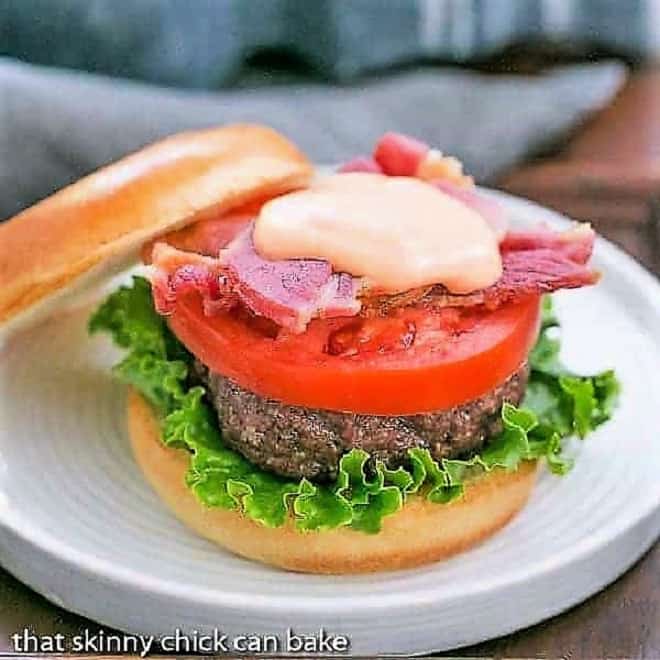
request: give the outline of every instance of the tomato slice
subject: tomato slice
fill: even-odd
[[[489,311],[481,308],[447,309],[439,312],[413,307],[399,309],[389,317],[372,319],[333,319],[312,321],[305,333],[297,335],[279,332],[244,313],[231,312],[211,317],[205,316],[198,296],[194,294],[179,301],[169,320],[171,328],[190,351],[212,370],[229,377],[242,387],[262,396],[290,404],[363,414],[406,415],[447,409],[482,396],[514,373],[526,358],[537,336],[539,321],[539,298],[535,296]]]

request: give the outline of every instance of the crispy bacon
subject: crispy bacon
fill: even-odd
[[[337,171],[341,173],[361,172],[368,173],[383,173],[383,169],[372,157],[366,156],[359,156],[342,165]]]
[[[409,136],[392,132],[388,132],[383,135],[377,143],[374,152],[374,159],[382,169],[385,174],[392,176],[415,176],[418,166],[430,150],[428,145]]]
[[[218,260],[195,253],[177,249],[163,242],[155,243],[151,253],[152,271],[152,287],[155,305],[158,312],[165,315],[172,313],[177,299],[192,292],[199,293],[202,299],[205,313],[211,315],[230,309],[236,302],[236,297],[232,295],[224,269]]]
[[[156,308],[162,314],[171,314],[178,298],[195,291],[202,297],[205,314],[211,315],[229,310],[240,302],[254,314],[269,319],[293,332],[303,332],[311,319],[317,317],[331,318],[358,315],[361,305],[357,296],[362,281],[345,273],[333,273],[330,265],[327,261],[304,259],[272,261],[264,259],[256,253],[252,240],[253,225],[249,224],[222,250],[219,258],[213,258],[198,253],[181,250],[163,242],[156,243],[151,251],[150,258],[152,266],[152,286]]]
[[[563,232],[555,232],[547,228],[507,233],[501,244],[503,268],[503,276],[490,287],[468,294],[453,294],[440,284],[385,296],[372,296],[365,288],[362,280],[343,273],[333,273],[330,264],[322,260],[300,259],[269,261],[259,256],[253,248],[251,224],[236,237],[217,259],[182,251],[162,243],[156,245],[153,252],[154,276],[152,280],[157,308],[162,313],[170,313],[178,297],[194,290],[203,297],[206,314],[219,313],[241,303],[256,315],[264,317],[293,332],[303,332],[311,319],[357,316],[382,316],[399,307],[420,305],[430,309],[482,305],[492,309],[527,296],[595,284],[600,275],[586,265],[593,247],[594,231],[587,225],[580,225]]]
[[[600,278],[600,274],[561,252],[551,248],[539,248],[523,251],[506,251],[503,256],[503,275],[493,286],[483,290],[484,304],[490,307],[499,305],[513,299],[518,299],[530,294],[549,293],[560,289],[575,288],[595,284]]]
[[[491,227],[497,236],[499,242],[502,240],[507,232],[508,224],[507,213],[499,203],[486,197],[485,195],[481,194],[473,188],[462,186],[447,180],[436,179],[432,183],[432,185],[446,194],[461,202],[481,215]]]
[[[577,224],[571,228],[562,232],[555,231],[545,226],[529,230],[512,231],[507,233],[500,247],[503,253],[515,251],[524,251],[542,249],[548,249],[559,252],[576,263],[586,264],[592,254],[595,237],[595,233],[588,223]]]
[[[170,232],[145,245],[142,250],[142,258],[145,263],[151,263],[153,250],[157,243],[165,243],[187,253],[196,253],[212,257],[217,257],[221,248],[225,246],[255,217],[257,209],[251,211],[243,210],[223,216],[204,219],[182,229]]]
[[[296,259],[273,261],[267,260],[258,255],[254,248],[252,237],[253,226],[249,225],[221,254],[220,260],[227,266],[234,288],[242,302],[255,313],[269,318],[293,332],[303,332],[311,319],[317,317],[331,317],[354,316],[360,311],[360,304],[356,295],[359,288],[359,280],[343,273],[333,273],[331,265],[326,260]]]
[[[369,316],[389,314],[394,308],[419,304],[432,309],[464,306],[483,305],[493,309],[505,303],[515,301],[532,294],[537,295],[567,288],[577,288],[597,283],[600,278],[600,274],[585,265],[592,253],[595,234],[589,225],[578,225],[564,232],[556,232],[547,228],[507,233],[501,244],[503,271],[502,277],[490,287],[467,294],[453,294],[441,285],[420,288],[392,296],[380,296],[363,298],[363,314]]]
[[[472,178],[463,174],[461,162],[454,158],[445,156],[424,143],[405,135],[391,132],[383,135],[376,145],[373,157],[359,156],[347,162],[338,169],[340,173],[353,172],[382,173],[392,176],[414,176],[426,180],[436,188],[480,213],[496,232],[499,241],[503,238],[508,226],[507,215],[501,205],[476,191]]]
[[[234,290],[243,304],[255,313],[270,318],[280,325],[294,332],[302,332],[313,317],[323,313],[323,305],[328,301],[336,310],[335,316],[355,314],[354,304],[358,301],[352,301],[346,314],[341,314],[341,294],[339,288],[339,275],[333,275],[331,266],[327,261],[304,259],[270,261],[259,256],[255,250],[252,239],[253,226],[251,224],[237,236],[226,249],[221,251],[220,261],[226,268]]]
[[[594,284],[600,276],[586,265],[592,251],[595,234],[588,225],[577,225],[562,233],[544,227],[521,231],[507,231],[507,214],[497,203],[480,194],[452,161],[429,149],[428,145],[401,134],[387,133],[377,143],[373,157],[356,158],[342,167],[340,171],[378,172],[398,176],[415,176],[424,159],[436,158],[432,174],[446,171],[448,175],[428,182],[480,213],[498,234],[503,266],[503,276],[490,287],[465,295],[453,294],[439,283],[393,295],[377,295],[367,290],[363,280],[346,273],[334,273],[329,262],[315,259],[266,260],[256,252],[252,241],[253,221],[257,206],[244,209],[226,218],[213,218],[169,235],[145,252],[146,261],[152,261],[154,298],[158,311],[164,314],[171,313],[178,297],[192,293],[202,296],[205,312],[210,315],[238,307],[246,313],[293,332],[303,332],[313,318],[387,315],[396,308],[416,305],[434,309],[478,305],[494,308],[522,297]],[[346,343],[346,337],[337,337],[335,350]]]
[[[334,273],[321,292],[317,308],[319,318],[330,318],[354,316],[360,312],[361,306],[358,296],[363,286],[363,282],[360,278],[356,278],[347,273]]]
[[[463,166],[460,160],[454,157],[445,155],[441,152],[431,148],[418,165],[415,172],[415,176],[425,181],[433,182],[438,181],[447,181],[464,188],[474,188],[474,178],[463,173]]]

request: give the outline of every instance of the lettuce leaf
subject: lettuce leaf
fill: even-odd
[[[191,383],[188,377],[192,358],[155,310],[148,281],[135,276],[132,286],[124,286],[109,296],[89,320],[89,332],[108,332],[117,345],[127,350],[126,357],[113,369],[116,377],[140,391],[151,404],[161,420],[162,440],[167,446],[187,451],[191,457],[185,481],[202,505],[242,511],[244,515],[268,527],[280,527],[291,517],[300,532],[329,530],[344,527],[367,533],[379,533],[384,518],[400,510],[409,496],[416,494],[440,505],[461,497],[468,481],[494,469],[514,470],[525,460],[543,459],[554,474],[565,474],[573,463],[563,455],[562,440],[571,435],[585,436],[610,418],[619,394],[619,384],[612,370],[582,378],[563,367],[559,358],[558,322],[549,297],[544,298],[540,337],[530,356],[530,380],[522,408],[504,404],[502,411],[503,430],[481,453],[468,460],[435,460],[427,449],[410,449],[408,468],[389,469],[380,461],[371,466],[368,453],[355,448],[342,457],[336,481],[331,484],[314,484],[305,479],[294,481],[261,470],[224,444],[215,413],[206,400],[204,388]]]
[[[109,332],[117,345],[137,353],[154,355],[163,358],[167,358],[168,331],[164,319],[155,311],[149,281],[140,277],[134,277],[132,287],[122,286],[102,303],[89,320],[88,327],[91,334],[100,331]]]
[[[610,418],[617,403],[620,390],[620,385],[613,371],[609,370],[593,376],[578,376],[563,366],[560,360],[560,342],[558,336],[558,322],[553,312],[551,298],[546,296],[543,302],[543,310],[541,331],[536,344],[531,352],[529,361],[531,369],[530,377],[523,405],[536,413],[541,423],[554,429],[562,438],[574,434],[583,439],[592,431]]]
[[[324,531],[351,524],[353,517],[353,509],[349,501],[340,494],[324,485],[316,485],[303,478],[300,483],[298,491],[293,499],[292,508],[296,521],[297,528],[301,531]]]

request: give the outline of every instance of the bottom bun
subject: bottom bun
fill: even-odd
[[[319,532],[298,532],[291,519],[280,528],[268,528],[248,519],[236,511],[204,507],[183,482],[190,460],[184,451],[166,447],[161,442],[158,422],[149,404],[133,389],[128,398],[128,420],[134,455],[148,481],[180,520],[201,535],[237,554],[268,564],[295,571],[332,574],[370,572],[411,567],[435,561],[464,550],[486,539],[508,522],[525,505],[535,482],[536,462],[525,462],[515,471],[495,470],[469,483],[462,498],[449,504],[434,504],[418,496],[409,496],[402,510],[385,518],[381,532],[371,535],[344,528]]]

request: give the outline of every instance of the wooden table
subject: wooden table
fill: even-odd
[[[650,70],[636,75],[612,105],[586,126],[555,157],[530,164],[504,176],[500,182],[501,187],[566,212],[574,217],[592,221],[597,229],[620,244],[658,274],[660,270],[660,239],[658,232],[660,201],[660,71]],[[660,544],[656,545],[638,564],[614,584],[585,603],[549,621],[520,632],[461,651],[459,655],[488,656],[593,658],[598,657],[660,658]],[[53,606],[0,569],[0,654],[10,651],[9,636],[27,625],[38,634],[62,633],[67,636],[79,633],[82,628],[98,629],[98,625]]]

